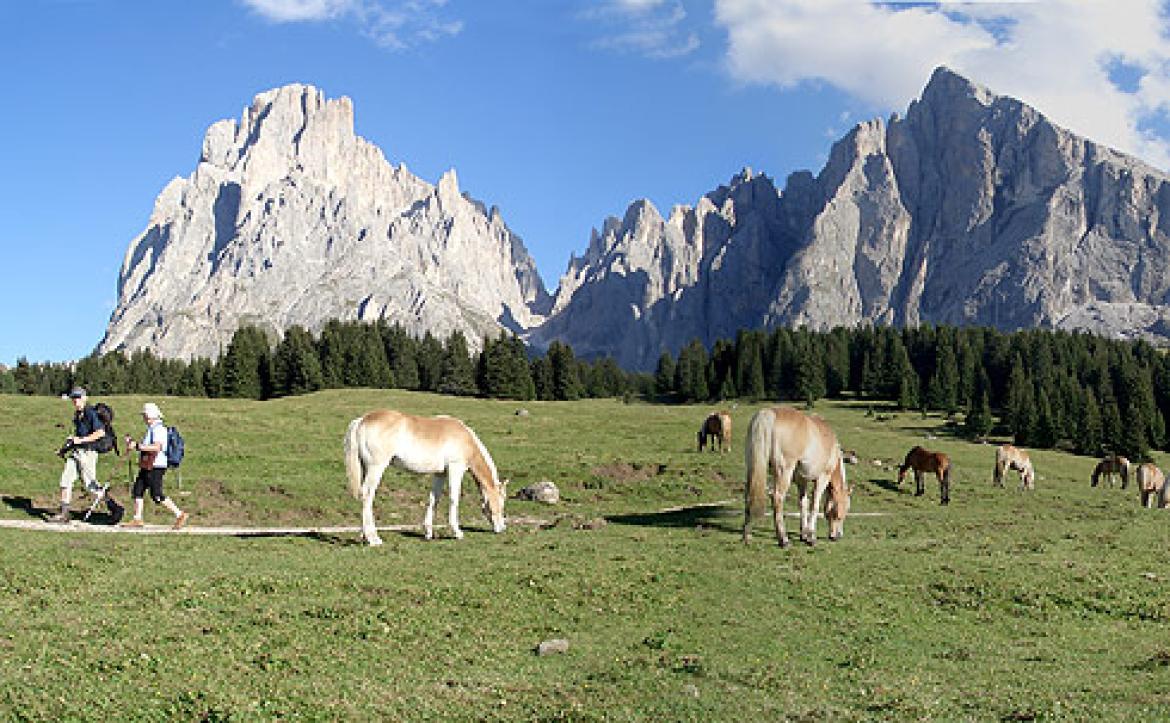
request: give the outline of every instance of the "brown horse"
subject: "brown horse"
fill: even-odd
[[[1114,478],[1121,477],[1121,489],[1126,489],[1129,479],[1131,464],[1127,458],[1115,455],[1111,455],[1104,458],[1096,465],[1091,478],[1091,486],[1096,487],[1103,476],[1112,488]]]
[[[1141,495],[1141,505],[1146,508],[1154,508],[1156,503],[1160,506],[1164,505],[1164,499],[1165,475],[1157,466],[1151,463],[1144,463],[1137,466],[1135,475],[1136,483]]]
[[[783,548],[789,544],[783,521],[783,502],[791,482],[796,479],[800,498],[801,540],[810,546],[815,544],[816,537],[815,528],[817,513],[826,490],[830,496],[825,500],[824,513],[830,525],[829,539],[835,541],[843,535],[843,522],[849,510],[851,490],[846,482],[841,450],[834,432],[823,420],[790,408],[768,408],[757,412],[751,420],[745,446],[746,475],[743,538],[745,543],[750,542],[752,518],[765,506],[766,485],[769,469],[776,479],[771,494],[774,526],[778,542]]]
[[[1019,472],[1021,481],[1021,489],[1034,489],[1035,475],[1028,453],[1024,450],[1008,444],[997,447],[994,475],[994,483],[1000,487],[1004,486],[1003,478],[1006,470],[1011,469]]]
[[[949,496],[951,465],[949,458],[946,454],[927,450],[920,446],[916,446],[907,453],[903,463],[899,468],[897,483],[900,486],[907,471],[913,468],[916,485],[916,496],[924,495],[924,473],[934,473],[939,481],[940,489],[940,504],[945,505],[949,503]]]
[[[731,451],[731,415],[725,411],[718,411],[710,414],[704,421],[698,433],[698,451],[702,452],[710,439],[711,442],[711,451],[727,452]]]

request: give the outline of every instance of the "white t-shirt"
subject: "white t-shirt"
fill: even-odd
[[[167,468],[167,457],[168,433],[164,424],[158,422],[151,426],[142,440],[142,444],[160,444],[160,450],[153,463],[153,468]]]

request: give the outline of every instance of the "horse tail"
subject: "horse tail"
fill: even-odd
[[[745,499],[746,523],[750,522],[766,505],[766,483],[771,452],[775,415],[772,410],[766,409],[755,414],[750,423],[745,444],[745,461],[747,470],[745,489]]]
[[[355,418],[349,425],[344,442],[348,487],[349,491],[355,499],[361,499],[361,488],[364,475],[364,464],[361,457],[360,442],[360,434],[362,418]]]

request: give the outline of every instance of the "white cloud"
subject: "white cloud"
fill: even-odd
[[[686,28],[687,13],[680,0],[605,0],[599,4],[579,14],[582,18],[605,26],[607,32],[591,44],[593,48],[621,52],[629,52],[660,59],[680,57],[689,54],[698,48],[700,44],[697,33]]]
[[[947,65],[996,92],[1016,97],[1038,108],[1056,122],[1090,138],[1141,157],[1164,168],[1170,166],[1170,138],[1150,131],[1150,121],[1170,111],[1170,41],[1166,40],[1167,18],[1160,0],[1046,0],[1035,2],[872,3],[867,0],[715,0],[716,22],[728,32],[727,67],[732,76],[742,81],[790,88],[809,81],[829,83],[883,110],[901,110],[918,95],[934,67]],[[1110,73],[1121,64],[1130,82],[1115,82]]]
[[[463,28],[462,21],[441,19],[439,12],[446,4],[446,0],[239,0],[245,5],[261,16],[273,22],[317,22],[347,20],[354,22],[362,34],[385,48],[400,49],[458,34]]]

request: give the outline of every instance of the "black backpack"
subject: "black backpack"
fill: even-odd
[[[114,414],[114,410],[107,404],[103,402],[97,402],[93,407],[106,432],[104,436],[94,442],[94,450],[101,454],[113,450],[120,456],[116,434],[113,426]]]

